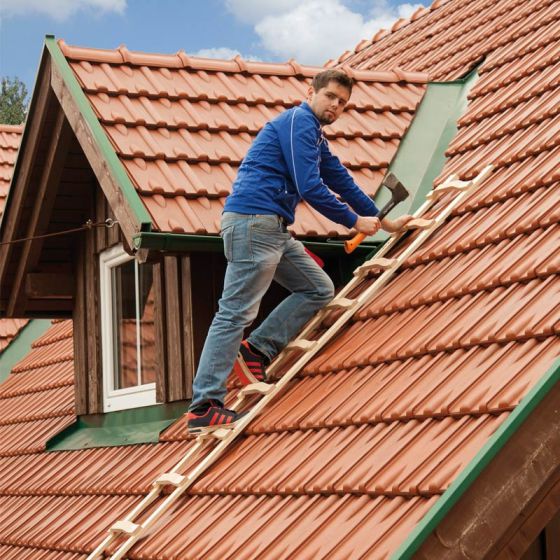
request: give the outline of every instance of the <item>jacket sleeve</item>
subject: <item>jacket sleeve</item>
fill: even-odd
[[[303,110],[295,109],[286,123],[278,132],[281,149],[286,162],[289,174],[301,198],[326,217],[349,228],[353,228],[358,216],[345,204],[341,203],[329,190],[321,178],[319,166],[320,158],[320,150],[318,128],[313,116],[306,114]]]
[[[346,169],[341,163],[338,157],[332,154],[325,139],[321,145],[321,157],[320,172],[321,176],[327,184],[329,188],[341,196],[354,210],[358,215],[367,216],[376,216],[379,212],[379,210],[371,198],[364,193],[354,181]]]

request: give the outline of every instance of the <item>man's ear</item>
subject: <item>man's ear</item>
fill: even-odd
[[[314,90],[313,86],[309,86],[307,93],[307,101],[311,101],[314,91]]]

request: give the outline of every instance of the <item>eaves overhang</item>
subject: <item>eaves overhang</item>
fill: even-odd
[[[560,388],[560,357],[553,362],[548,370],[505,420],[478,453],[462,471],[434,505],[422,519],[398,550],[392,555],[392,560],[407,560],[413,558],[426,558],[434,556],[421,554],[421,548],[434,533],[452,509],[472,488],[483,472],[488,468],[492,461],[500,459],[499,454],[516,435],[531,416],[536,414],[541,404],[554,390]],[[470,518],[469,525],[476,531],[477,524]],[[558,425],[551,425],[550,429],[558,434]],[[460,532],[456,526],[454,529],[459,539]],[[537,462],[536,455],[528,461]],[[542,447],[539,442],[535,441],[535,447]],[[501,469],[505,480],[507,472]],[[546,456],[550,454],[544,449]],[[492,502],[491,496],[486,497]],[[552,407],[558,409],[558,405]]]

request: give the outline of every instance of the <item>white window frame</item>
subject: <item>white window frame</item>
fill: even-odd
[[[129,255],[121,244],[100,253],[100,277],[102,356],[103,380],[103,412],[109,412],[148,406],[156,404],[156,383],[150,383],[123,389],[114,389],[115,373],[114,369],[115,361],[114,356],[116,335],[114,331],[112,269],[131,260],[135,260],[136,296],[137,324],[139,324],[138,309],[138,261]],[[140,336],[137,328],[137,338],[138,374],[140,375],[141,365]]]

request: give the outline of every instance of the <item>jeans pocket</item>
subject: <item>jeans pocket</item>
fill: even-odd
[[[227,261],[231,261],[233,254],[233,233],[234,225],[229,225],[221,230],[220,234],[223,240],[224,250],[224,254]]]
[[[246,223],[242,224],[236,224],[228,225],[222,229],[221,234],[224,246],[224,254],[228,262],[252,262],[253,258],[251,245],[250,230],[247,226],[249,224]]]
[[[253,219],[252,226],[253,230],[259,230],[265,232],[271,232],[275,233],[281,231],[279,220],[276,215],[255,215]]]

